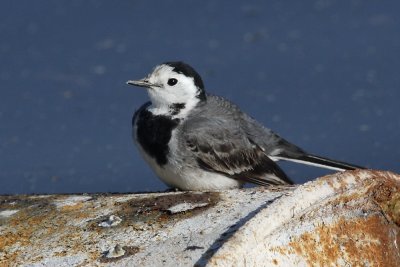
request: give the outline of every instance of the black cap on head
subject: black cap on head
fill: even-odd
[[[173,68],[173,71],[178,73],[183,74],[188,77],[192,77],[197,88],[199,88],[199,93],[198,97],[201,99],[205,99],[205,96],[204,85],[200,75],[195,71],[192,67],[185,63],[180,61],[175,61],[177,62],[165,62],[164,64],[169,66]]]

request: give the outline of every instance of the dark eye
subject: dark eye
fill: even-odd
[[[177,85],[178,80],[174,78],[170,78],[167,83],[169,84],[167,85],[174,86],[176,83]]]

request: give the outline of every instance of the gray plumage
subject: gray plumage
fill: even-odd
[[[219,172],[236,179],[261,185],[292,183],[289,179],[274,161],[267,156],[273,154],[278,144],[284,145],[294,153],[301,150],[291,145],[270,130],[265,128],[244,113],[235,105],[220,97],[211,95],[207,95],[207,101],[194,108],[183,123],[177,129],[177,134],[178,138],[184,141],[180,143],[182,151],[186,152],[182,155],[196,160],[197,166],[212,171]]]

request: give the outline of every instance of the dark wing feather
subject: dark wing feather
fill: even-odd
[[[202,127],[193,126],[193,121],[190,128],[185,130],[185,138],[187,148],[192,151],[200,167],[210,171],[217,172],[242,181],[259,185],[282,184],[293,184],[290,180],[274,161],[269,158],[261,147],[255,143],[239,128],[223,121],[209,120],[196,124]]]

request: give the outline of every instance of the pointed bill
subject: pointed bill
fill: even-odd
[[[128,85],[132,85],[136,86],[149,88],[154,85],[149,82],[149,81],[145,79],[140,79],[142,80],[130,80],[126,82]]]

